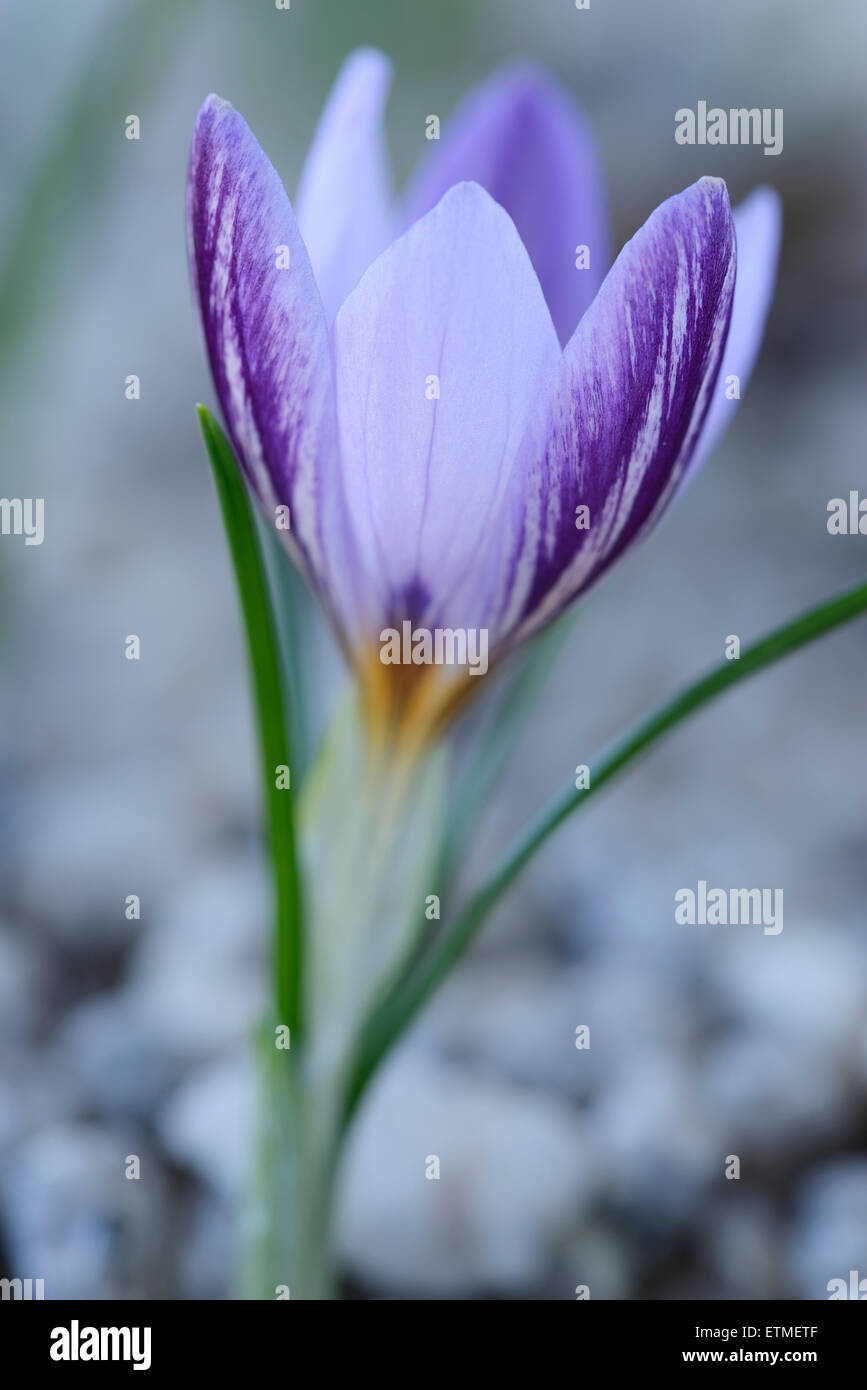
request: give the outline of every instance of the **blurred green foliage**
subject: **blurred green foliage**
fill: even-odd
[[[189,17],[202,8],[200,0],[171,0],[171,4],[137,0],[109,18],[78,74],[64,109],[56,113],[52,126],[56,138],[46,146],[40,165],[33,170],[26,195],[20,206],[4,211],[10,228],[0,271],[0,361],[14,347],[20,351],[23,335],[33,327],[40,302],[50,296],[56,275],[69,272],[69,258],[51,255],[61,237],[66,253],[102,188],[123,137],[122,116],[135,109],[160,71]]]

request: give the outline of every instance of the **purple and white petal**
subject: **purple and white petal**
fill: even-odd
[[[738,406],[738,398],[729,398],[727,384],[732,376],[737,376],[742,396],[752,372],[760,347],[774,289],[781,238],[782,220],[780,199],[773,189],[761,186],[733,211],[737,243],[737,272],[730,327],[722,364],[707,416],[689,468],[689,477],[693,476],[714,448],[730,423]]]
[[[335,500],[337,430],[335,399],[328,327],[309,260],[281,181],[241,116],[227,103],[211,95],[200,110],[194,133],[188,184],[188,234],[193,280],[212,373],[228,431],[246,474],[273,520],[276,506],[289,505],[291,531],[281,533],[299,560],[317,577],[325,573],[324,535]]]
[[[356,604],[369,634],[408,618],[423,626],[485,627],[498,572],[483,564],[512,473],[528,467],[525,455],[545,425],[561,353],[553,324],[527,253],[508,215],[476,184],[457,185],[376,262],[340,310],[334,330],[339,422],[345,495],[360,553],[354,593],[346,599]]]
[[[384,55],[374,49],[360,49],[345,61],[321,116],[302,173],[296,200],[298,223],[305,241],[330,324],[346,296],[356,285],[364,272],[389,244],[395,231],[392,184],[383,121],[392,75],[391,64]]]
[[[705,178],[662,204],[624,248],[565,351],[557,403],[544,456],[509,501],[509,526],[522,537],[514,558],[510,599],[501,621],[501,633],[515,643],[551,620],[657,520],[678,486],[696,443],[709,405],[726,341],[735,279],[735,236],[726,187],[721,180]],[[589,529],[576,528],[578,506],[589,508]]]
[[[527,64],[503,70],[478,88],[445,126],[441,141],[433,143],[408,190],[405,211],[407,225],[428,212],[451,186],[465,180],[477,182],[509,213],[530,255],[562,344],[567,341],[595,296],[609,265],[609,237],[606,193],[600,159],[590,125],[569,95],[546,74]],[[578,247],[589,247],[589,268],[577,269]]]

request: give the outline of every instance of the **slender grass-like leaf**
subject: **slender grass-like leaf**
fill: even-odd
[[[566,788],[519,835],[488,880],[478,890],[455,921],[436,941],[367,1024],[358,1050],[356,1067],[347,1094],[345,1115],[348,1121],[377,1066],[443,979],[464,954],[495,904],[550,835],[578,808],[678,724],[726,690],[814,640],[867,611],[867,581],[821,603],[768,635],[743,652],[739,660],[726,661],[649,715],[590,765],[591,785],[585,789]]]
[[[217,422],[204,406],[198,406],[199,417],[214,476],[236,576],[246,634],[260,742],[262,772],[276,899],[276,914],[273,946],[274,1002],[279,1023],[289,1025],[293,1048],[302,1031],[302,988],[303,946],[301,888],[296,851],[292,789],[276,787],[276,770],[283,765],[291,769],[289,728],[283,693],[279,647],[252,506],[232,450]]]
[[[277,625],[288,706],[291,710],[293,769],[293,785],[300,792],[313,756],[316,739],[313,716],[317,642],[317,614],[309,588],[264,516],[257,514],[258,529],[270,591],[282,620]]]

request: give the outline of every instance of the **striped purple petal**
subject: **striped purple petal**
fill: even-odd
[[[289,506],[290,531],[280,533],[303,566],[322,581],[332,568],[325,551],[340,555],[342,548],[336,479],[336,409],[328,327],[309,261],[282,183],[241,116],[227,103],[211,95],[200,110],[194,133],[188,184],[188,233],[193,278],[212,374],[228,430],[246,474],[273,521],[276,506]]]
[[[596,144],[588,122],[569,95],[545,73],[526,64],[503,70],[477,89],[445,126],[441,141],[433,143],[408,190],[404,217],[408,224],[429,211],[452,185],[465,180],[479,183],[511,215],[536,271],[562,344],[567,341],[594,297],[608,268],[609,238],[605,185]],[[578,247],[589,247],[589,268],[577,268],[578,255]]]
[[[706,418],[688,471],[691,478],[710,454],[731,422],[750,377],[758,354],[774,289],[781,237],[781,207],[778,195],[768,186],[755,190],[733,213],[737,244],[737,272],[730,327],[722,364]],[[738,377],[738,395],[733,394],[732,376]]]
[[[532,473],[513,489],[507,510],[515,539],[508,601],[501,619],[501,634],[514,643],[544,625],[601,575],[626,548],[656,521],[676,490],[694,448],[708,408],[726,340],[735,279],[735,237],[726,187],[720,179],[703,179],[661,205],[624,248],[565,351],[558,397],[546,450]]]

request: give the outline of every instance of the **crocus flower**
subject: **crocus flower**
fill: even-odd
[[[498,75],[476,93],[431,148],[402,203],[392,196],[381,124],[390,71],[381,55],[362,50],[346,63],[320,122],[304,172],[295,215],[278,176],[240,115],[227,103],[209,96],[195,123],[188,191],[189,237],[193,275],[213,377],[230,436],[249,481],[271,517],[288,514],[287,544],[326,606],[369,699],[388,722],[409,711],[429,730],[477,683],[453,669],[384,666],[380,660],[383,631],[401,629],[485,631],[492,664],[551,621],[659,519],[686,476],[714,444],[735,407],[724,385],[735,374],[742,393],[757,353],[775,273],[780,227],[776,195],[760,189],[732,216],[724,182],[706,177],[659,205],[608,269],[606,212],[598,157],[586,122],[567,96],[544,75],[522,67]],[[578,246],[589,247],[590,269],[575,266]]]

